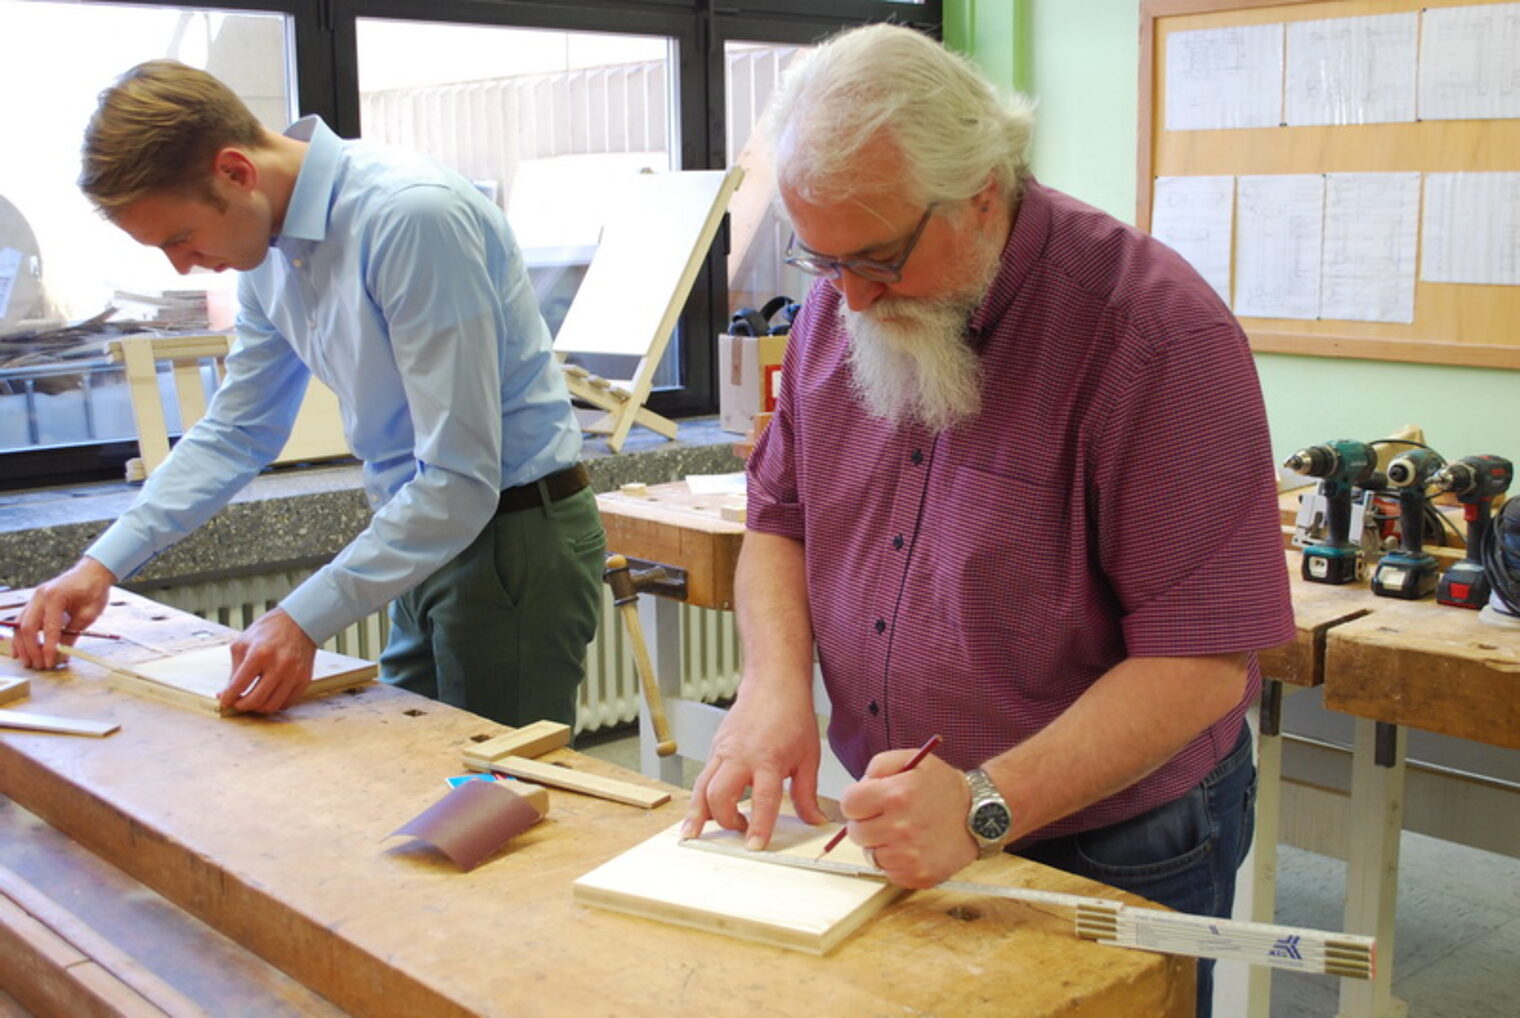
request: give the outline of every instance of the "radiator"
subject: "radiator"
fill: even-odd
[[[577,716],[576,732],[589,732],[633,724],[637,720],[641,691],[630,648],[609,590],[604,586],[601,624],[588,650],[586,670]],[[144,590],[140,592],[160,602],[235,629],[244,629],[308,577],[310,570],[294,570]],[[713,702],[733,697],[741,671],[738,642],[732,613],[681,605],[682,697]],[[324,645],[327,650],[377,661],[388,637],[388,617],[380,611],[345,629]]]

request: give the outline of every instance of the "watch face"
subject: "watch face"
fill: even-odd
[[[987,802],[977,808],[970,825],[975,833],[986,840],[996,840],[1005,836],[1011,825],[1011,817],[1006,806],[998,802]]]

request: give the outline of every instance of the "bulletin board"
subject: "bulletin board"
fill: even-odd
[[[1429,175],[1520,173],[1520,116],[1475,116],[1465,119],[1417,119],[1405,122],[1352,122],[1194,129],[1185,117],[1174,118],[1184,129],[1167,126],[1168,52],[1191,53],[1195,41],[1216,35],[1192,35],[1173,41],[1177,32],[1415,13],[1420,20],[1436,9],[1494,7],[1466,0],[1144,0],[1141,4],[1137,226],[1152,230],[1156,179],[1182,177],[1255,177],[1264,175],[1419,174],[1420,225],[1413,283],[1412,322],[1323,317],[1264,317],[1236,312],[1256,351],[1520,370],[1520,285],[1426,281],[1422,267],[1427,243],[1443,251],[1465,242],[1456,228],[1425,236],[1425,205],[1433,201]],[[1239,298],[1240,250],[1232,246],[1228,257],[1232,292]],[[1283,29],[1285,39],[1301,38],[1321,25]],[[1283,68],[1285,93],[1294,59],[1285,58]],[[1520,84],[1520,54],[1510,56],[1516,63],[1513,80]],[[1172,78],[1190,87],[1190,79]]]

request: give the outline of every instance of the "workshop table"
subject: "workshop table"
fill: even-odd
[[[939,1014],[945,1015],[1182,1016],[1192,1011],[1192,960],[1096,945],[1074,938],[1071,917],[1060,910],[930,891],[904,896],[826,957],[811,956],[579,905],[571,896],[572,880],[680,819],[688,800],[674,787],[672,803],[650,811],[554,790],[548,817],[468,875],[420,843],[386,836],[446,792],[443,778],[460,772],[460,750],[503,726],[380,683],[302,703],[274,717],[210,717],[109,688],[100,669],[77,660],[67,670],[31,676],[31,697],[10,707],[117,722],[121,730],[101,739],[0,730],[0,792],[351,1014],[394,1016],[660,1015]],[[993,871],[999,881],[1138,901],[1111,889],[1008,856]],[[164,607],[153,631],[124,634],[164,650],[232,632]],[[565,748],[543,758],[562,767],[653,783]],[[116,633],[110,608],[94,627]],[[0,676],[24,674],[6,658]],[[109,656],[105,640],[90,649]]]

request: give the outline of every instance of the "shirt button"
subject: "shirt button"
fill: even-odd
[[[924,456],[921,450],[915,448],[910,457],[911,462],[916,466],[921,464],[923,462]]]
[[[892,541],[892,546],[894,550],[901,550],[904,546],[904,538],[900,535],[896,535]]]
[[[874,624],[874,628],[877,634],[881,634],[885,632],[887,625],[883,619],[877,619]]]
[[[868,710],[871,715],[875,716],[879,714],[880,708],[877,702],[873,701],[868,705]]]

